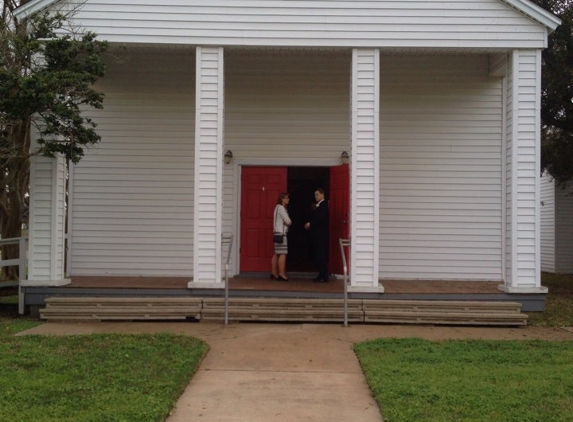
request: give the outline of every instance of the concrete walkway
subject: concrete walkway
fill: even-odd
[[[383,420],[379,409],[370,391],[352,348],[353,343],[367,339],[385,337],[421,337],[433,340],[448,338],[528,339],[573,340],[573,331],[564,329],[442,327],[357,325],[345,328],[336,324],[232,324],[228,326],[211,323],[69,323],[45,323],[21,334],[69,335],[108,332],[135,333],[168,332],[193,336],[205,340],[210,346],[210,350],[200,367],[180,398],[166,422],[187,422],[191,421],[218,422],[308,421],[319,422],[379,422]]]

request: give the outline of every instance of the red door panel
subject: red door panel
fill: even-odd
[[[287,167],[243,167],[241,183],[241,218],[240,272],[249,272],[270,271],[270,262],[273,252],[272,233],[273,213],[279,193],[287,190]]]
[[[339,240],[341,238],[348,239],[350,232],[349,220],[350,214],[350,178],[349,165],[343,165],[330,168],[330,199],[329,203],[330,223],[329,268],[330,272],[338,274],[343,274],[343,264],[340,251]],[[346,256],[348,266],[349,264],[349,255],[347,249]]]

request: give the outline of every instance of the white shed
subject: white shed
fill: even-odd
[[[70,170],[67,270],[64,266],[64,161],[37,157],[32,164],[29,285],[62,285],[73,275],[153,276],[162,275],[189,277],[189,287],[221,287],[223,260],[220,243],[222,233],[233,233],[237,242],[231,260],[232,273],[268,272],[272,210],[278,192],[289,189],[293,214],[302,221],[307,210],[306,193],[320,185],[326,187],[333,211],[351,239],[351,288],[357,292],[383,291],[384,280],[495,280],[506,293],[544,293],[540,278],[540,93],[541,53],[560,20],[527,0],[373,1],[335,0],[167,0],[156,3],[142,0],[83,0],[74,21],[109,41],[120,59],[110,59],[108,74],[96,87],[106,93],[105,110],[91,112],[103,140]],[[72,5],[77,1],[32,0],[17,11],[21,18],[49,7]],[[306,269],[304,259],[294,253],[304,249],[304,235],[292,229],[292,268]],[[339,164],[343,150],[351,156],[349,165]],[[233,154],[229,165],[222,158],[227,151]]]
[[[542,177],[541,182],[541,270],[547,272],[565,274],[573,274],[573,186],[569,185],[564,188],[556,186],[555,182],[549,174],[545,173]]]

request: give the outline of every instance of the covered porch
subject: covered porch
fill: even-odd
[[[111,108],[93,113],[103,134],[102,142],[66,173],[64,161],[37,157],[32,166],[30,261],[28,287],[63,286],[76,276],[185,276],[190,291],[222,290],[223,252],[218,246],[222,233],[231,233],[237,241],[230,257],[230,274],[269,270],[272,207],[278,191],[311,191],[335,180],[328,171],[340,167],[341,151],[351,155],[345,197],[348,207],[339,214],[346,224],[354,256],[349,268],[353,291],[381,296],[378,279],[445,280],[493,280],[494,291],[500,284],[506,293],[543,295],[536,259],[537,253],[535,142],[538,132],[532,124],[517,133],[511,123],[519,114],[520,107],[534,106],[528,95],[516,96],[536,74],[520,75],[520,63],[540,63],[537,52],[516,50],[508,54],[485,50],[463,54],[458,51],[400,54],[384,49],[272,49],[205,47],[171,49],[130,48],[123,63],[110,63],[110,77],[100,83]],[[306,221],[293,215],[289,254],[304,253],[305,238],[297,245],[294,237]],[[524,183],[523,201],[515,192],[517,157],[528,157],[527,170],[519,170]],[[271,170],[283,175],[275,190],[269,187]],[[251,170],[260,170],[261,187],[246,177]],[[304,196],[290,204],[304,211],[309,207]],[[343,201],[334,198],[332,185],[327,195],[332,209]],[[65,174],[69,174],[69,197],[65,202]],[[251,251],[262,267],[250,267]],[[527,134],[526,143],[513,139],[522,132]],[[517,210],[523,213],[524,224],[517,217]],[[232,152],[229,163],[223,157]],[[247,216],[256,222],[250,227]]]

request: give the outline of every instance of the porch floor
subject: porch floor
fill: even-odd
[[[397,294],[410,294],[414,295],[425,294],[458,294],[462,295],[485,294],[489,295],[494,294],[504,295],[497,287],[502,283],[498,281],[417,280],[380,280],[379,282],[384,288],[384,294],[388,295]],[[343,293],[344,288],[342,279],[332,280],[326,283],[314,283],[310,277],[300,277],[292,276],[289,282],[274,281],[265,277],[245,276],[229,278],[229,291],[270,291],[328,293]],[[133,289],[186,289],[191,277],[143,277],[99,276],[75,276],[71,278],[71,284],[62,287],[70,288]]]
[[[111,276],[72,276],[70,284],[56,287],[36,286],[25,287],[25,306],[44,306],[46,298],[54,296],[101,297],[192,297],[198,298],[215,297],[224,297],[223,289],[216,289],[196,287],[188,288],[188,283],[193,277],[133,277]],[[434,280],[379,280],[379,284],[383,286],[385,292],[360,292],[352,291],[348,293],[348,299],[367,300],[418,300],[441,301],[475,301],[520,302],[524,312],[533,312],[542,311],[544,307],[545,294],[511,294],[503,292],[497,287],[503,283],[499,281]],[[290,274],[290,282],[271,281],[268,275],[246,274],[229,279],[229,297],[234,298],[331,299],[342,300],[344,289],[343,279],[332,279],[326,283],[314,283],[312,278],[315,274]]]

